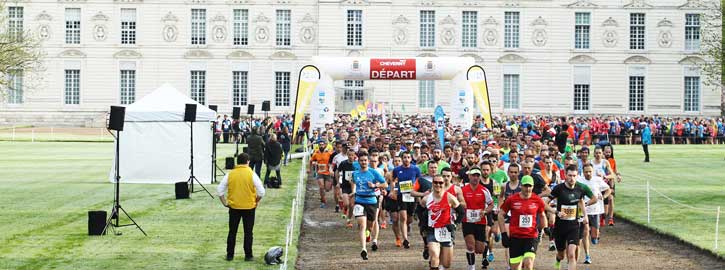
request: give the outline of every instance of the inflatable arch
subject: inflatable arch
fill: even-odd
[[[492,127],[491,112],[485,72],[482,67],[474,64],[474,59],[470,57],[433,57],[399,58],[339,57],[312,57],[312,64],[302,67],[299,74],[294,117],[294,135],[296,135],[309,106],[311,129],[322,127],[326,124],[334,122],[335,102],[334,80],[452,80],[453,84],[451,105],[447,113],[450,117],[451,124],[455,126],[470,127],[473,122],[473,106],[474,98],[488,127]]]

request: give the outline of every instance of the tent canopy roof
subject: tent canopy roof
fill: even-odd
[[[141,99],[134,103],[126,107],[125,118],[125,122],[151,122],[155,121],[180,122],[184,120],[185,104],[197,104],[196,115],[196,122],[210,121],[214,121],[216,116],[214,111],[181,93],[168,83],[166,83]]]

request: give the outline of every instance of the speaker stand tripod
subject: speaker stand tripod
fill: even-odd
[[[194,122],[190,122],[190,158],[191,162],[189,167],[190,169],[190,175],[187,181],[190,187],[190,193],[194,193],[194,181],[196,181],[206,193],[208,193],[211,198],[213,199],[214,197],[195,176],[194,173],[194,168],[193,135],[193,126]]]
[[[119,165],[120,163],[119,158],[120,132],[116,130],[116,142],[115,165],[115,174],[114,199],[113,206],[110,217],[109,217],[103,230],[102,234],[106,234],[107,230],[110,228],[112,229],[115,235],[121,235],[121,232],[119,232],[114,228],[129,226],[136,226],[146,237],[147,235],[145,232],[125,210],[120,204],[120,182]],[[119,224],[120,212],[121,212],[129,219],[131,223],[127,224]]]

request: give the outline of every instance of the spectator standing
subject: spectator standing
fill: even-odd
[[[276,134],[270,134],[269,140],[264,149],[264,155],[266,166],[266,171],[264,181],[265,186],[269,188],[269,177],[271,170],[275,171],[276,176],[280,183],[282,181],[280,173],[280,163],[282,156],[283,151],[282,146],[277,140]]]
[[[247,141],[247,152],[250,157],[250,165],[257,175],[261,175],[261,169],[264,158],[263,154],[265,145],[263,138],[259,134],[258,128],[256,127],[252,129],[252,133],[248,136]]]

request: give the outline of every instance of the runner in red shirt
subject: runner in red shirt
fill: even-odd
[[[493,210],[493,200],[490,193],[484,186],[480,184],[480,179],[481,171],[475,167],[467,172],[470,182],[461,189],[465,202],[465,206],[466,210],[462,225],[462,229],[467,249],[466,256],[468,264],[468,269],[475,269],[475,253],[483,254],[485,247],[486,226],[487,222],[486,215]],[[482,260],[482,264],[483,268],[488,268],[488,262],[484,256]]]
[[[438,175],[433,178],[433,192],[423,198],[420,202],[420,206],[425,206],[428,211],[428,225],[431,229],[428,235],[428,248],[430,255],[430,262],[429,260],[430,269],[438,269],[441,264],[446,270],[450,268],[453,253],[452,249],[453,237],[455,233],[455,226],[452,221],[453,213],[452,209],[455,209],[457,218],[454,223],[460,223],[464,214],[464,208],[454,196],[444,190],[445,183],[442,177]]]
[[[541,218],[541,224],[537,224],[536,217],[539,214],[545,217],[545,205],[542,199],[532,192],[534,183],[533,178],[529,176],[524,176],[521,181],[521,192],[513,195],[508,198],[501,207],[501,211],[499,211],[499,220],[503,220],[505,213],[510,212],[510,220],[509,231],[511,236],[510,240],[506,232],[502,233],[504,247],[509,247],[510,259],[509,261],[511,269],[522,270],[522,262],[525,269],[533,270],[535,255],[538,244],[537,238],[539,228],[547,227],[547,218]]]

